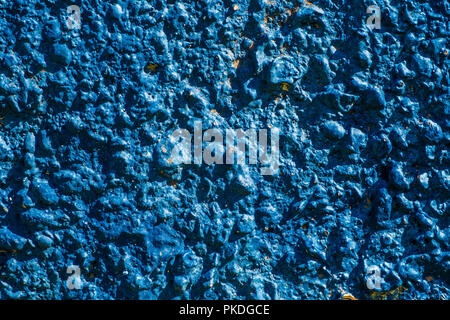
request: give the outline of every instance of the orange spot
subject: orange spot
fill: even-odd
[[[146,65],[145,68],[146,71],[155,72],[159,66],[159,65],[154,63],[150,63]]]
[[[343,293],[342,299],[345,300],[359,300],[353,296],[353,295],[349,293],[345,293],[344,295]]]
[[[288,91],[289,89],[289,84],[287,83],[281,83],[281,87],[283,91]]]

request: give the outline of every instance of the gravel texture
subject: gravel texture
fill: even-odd
[[[383,0],[293,0],[157,1],[44,0],[0,0],[0,299],[449,299],[449,245],[449,45],[449,1]],[[201,120],[206,128],[280,128],[280,168],[276,175],[261,175],[260,165],[181,165],[164,161],[165,148],[174,129],[183,128],[193,132],[193,122]],[[370,29],[366,24],[371,4],[381,8],[381,29]],[[69,5],[80,7],[81,21],[76,25]],[[79,288],[72,289],[67,280],[75,279]],[[78,265],[80,276],[67,269]]]

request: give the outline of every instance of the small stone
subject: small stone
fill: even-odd
[[[7,250],[22,250],[25,245],[27,241],[28,240],[12,232],[6,228],[1,228],[0,231],[0,249]]]
[[[293,84],[295,80],[299,78],[303,75],[304,71],[301,72],[294,64],[291,58],[285,57],[283,56],[273,61],[270,71],[270,82],[273,84],[280,84],[285,83],[291,85]]]
[[[364,101],[366,106],[370,109],[384,109],[386,106],[385,95],[382,89],[378,87],[372,87],[367,90],[366,91],[364,97],[365,97]]]
[[[232,187],[235,192],[243,195],[247,195],[251,194],[254,190],[255,188],[253,180],[247,175],[245,175],[239,174],[235,179],[233,183],[232,182]]]
[[[63,65],[68,65],[71,63],[72,59],[72,54],[67,45],[61,44],[55,44],[53,47],[53,57],[54,61]]]
[[[382,135],[372,137],[371,142],[371,150],[373,154],[373,156],[379,159],[383,158],[390,154],[392,151],[392,144],[388,136],[384,134],[380,134]]]
[[[404,131],[401,129],[397,127],[396,127],[390,134],[389,136],[393,143],[397,146],[401,148],[405,149],[408,147],[408,143],[406,139],[406,135]]]
[[[24,159],[24,163],[26,167],[30,169],[35,167],[35,158],[33,153],[26,153]]]
[[[429,145],[425,147],[425,152],[427,159],[432,160],[436,159],[435,158],[436,148],[437,147]]]
[[[326,121],[323,126],[324,132],[326,136],[332,139],[342,139],[345,135],[345,130],[341,124],[340,124],[336,121]]]
[[[428,188],[429,184],[429,178],[427,173],[425,173],[423,174],[418,176],[419,181],[423,188],[426,189]]]
[[[350,131],[350,135],[351,141],[353,148],[356,152],[359,152],[361,148],[362,148],[366,147],[368,138],[367,139],[367,135],[360,130],[355,128],[351,128]]]
[[[49,205],[53,205],[57,203],[58,203],[59,199],[58,195],[56,193],[53,188],[51,188],[47,181],[42,179],[34,179],[32,185],[32,189],[33,193],[38,199],[41,203]]]
[[[25,151],[27,152],[34,153],[35,151],[35,141],[36,143],[35,135],[31,132],[30,132],[26,135],[25,142]]]
[[[111,6],[111,10],[112,14],[116,19],[120,19],[123,14],[123,10],[122,7],[118,4],[116,4]]]
[[[237,232],[240,234],[247,234],[252,233],[255,227],[254,219],[253,216],[249,215],[243,215],[237,224]]]
[[[53,241],[50,237],[43,235],[39,235],[36,240],[39,247],[43,249],[46,249],[52,246],[53,245]]]
[[[432,142],[438,143],[443,137],[443,133],[441,127],[436,123],[431,120],[428,119],[423,122],[422,129],[423,134],[425,138]]]
[[[406,178],[403,171],[402,167],[399,165],[394,165],[394,166],[391,170],[390,175],[390,179],[394,186],[402,190],[408,190],[409,188],[409,182]]]

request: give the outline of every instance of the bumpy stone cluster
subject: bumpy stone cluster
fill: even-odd
[[[343,298],[374,299],[448,299],[449,290],[449,120],[448,1],[386,0],[294,0],[178,1],[170,0],[76,1],[0,0],[0,299],[80,298],[97,299],[339,299]],[[278,175],[262,176],[257,165],[178,165],[164,160],[170,132],[180,127],[192,131],[195,120],[210,128],[280,128],[280,167]],[[381,13],[381,30],[367,27],[368,6],[377,4]],[[67,287],[68,266],[79,266],[82,285],[79,290]],[[72,15],[66,8],[72,4],[81,8],[79,26],[67,24]]]

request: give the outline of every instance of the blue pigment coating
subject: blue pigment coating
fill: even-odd
[[[0,299],[343,299],[449,299],[449,110],[449,1],[351,0],[276,1],[252,0],[198,1],[150,0],[106,1],[0,0]],[[257,165],[178,165],[165,163],[162,148],[176,127],[192,131],[195,120],[203,121],[203,128],[280,128],[280,169],[278,175],[262,176]],[[370,4],[381,7],[381,30],[367,28],[366,24]],[[69,5],[78,5],[81,10],[81,29],[70,29],[67,23]],[[67,268],[74,265],[80,268],[82,289],[69,290]]]

